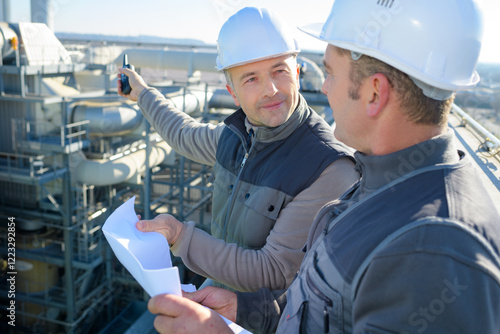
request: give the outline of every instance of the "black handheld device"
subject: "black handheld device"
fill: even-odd
[[[121,89],[122,93],[126,95],[130,94],[131,90],[132,90],[129,83],[129,79],[125,74],[121,74],[120,81],[121,79]],[[134,70],[134,66],[128,63],[128,58],[127,54],[124,54],[123,59],[123,68],[128,68],[132,70]]]

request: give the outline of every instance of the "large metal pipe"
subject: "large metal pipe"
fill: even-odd
[[[76,180],[85,184],[90,184],[98,186],[112,185],[128,181],[138,183],[140,182],[139,176],[145,172],[146,152],[145,148],[137,151],[114,160],[103,159],[101,160],[83,160],[75,169]],[[175,152],[166,142],[162,142],[151,146],[151,150],[149,156],[149,167],[153,167],[165,162],[173,165],[175,157]]]
[[[137,49],[134,48],[126,50],[116,58],[115,63],[117,67],[121,67],[124,53],[128,55],[128,60],[137,68],[145,67],[159,69],[167,69],[186,70],[190,77],[195,71],[218,72],[215,65],[217,54],[215,51],[210,52],[208,51],[187,50],[147,49]],[[325,76],[317,64],[313,61],[305,57],[297,56],[297,62],[302,66],[301,78],[301,86],[304,91],[309,91],[320,92]]]
[[[16,32],[11,28],[7,22],[0,22],[0,52],[3,64],[4,63],[15,59],[15,47],[17,47],[18,39]]]
[[[300,81],[301,89],[306,92],[321,92],[322,87],[325,77],[321,69],[316,63],[309,59],[304,57],[298,56],[297,59],[298,64],[301,66]]]
[[[69,117],[71,122],[73,123],[85,120],[89,120],[88,129],[88,133],[92,136],[106,137],[126,135],[134,130],[141,124],[143,117],[137,105],[133,105],[123,102],[116,101],[112,102],[83,101],[74,106]],[[234,101],[226,90],[219,89],[214,91],[210,90],[205,92],[200,89],[181,89],[168,93],[165,95],[174,105],[178,109],[190,114],[203,112],[207,108],[225,108],[230,109],[235,107]]]
[[[146,67],[160,69],[175,69],[186,70],[190,76],[196,71],[207,71],[216,72],[216,52],[205,52],[193,50],[188,51],[174,50],[150,49],[127,49],[115,60],[115,64],[120,68],[122,65],[123,54],[127,53],[129,62],[137,68]]]
[[[220,108],[233,109],[237,108],[230,94],[224,89],[209,89],[205,91],[203,87],[192,87],[181,89],[177,91],[165,94],[165,97],[171,101],[177,109],[182,110],[187,114],[191,114],[204,111],[209,108]]]
[[[227,90],[225,89],[215,89],[211,97],[208,102],[208,108],[217,108],[234,109],[238,108],[235,104],[234,100]]]
[[[77,104],[73,109],[71,117],[71,123],[86,120],[90,120],[88,132],[92,136],[98,136],[107,137],[124,135],[134,130],[141,122],[143,118],[142,114],[136,105],[135,106],[119,102],[98,102],[86,101]]]

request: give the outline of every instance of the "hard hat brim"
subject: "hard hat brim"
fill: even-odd
[[[299,30],[305,33],[322,41],[327,41],[321,37],[321,33],[324,23],[316,22],[317,23],[313,23],[297,27]]]
[[[292,50],[278,54],[275,54],[267,56],[243,61],[223,67],[219,65],[221,64],[219,62],[217,59],[217,71],[221,71],[239,66],[257,62],[259,61],[271,59],[276,58],[287,55],[298,54],[299,54],[301,50],[297,49],[298,50]]]
[[[441,80],[425,75],[401,62],[387,56],[378,50],[351,42],[351,41],[334,40],[323,37],[323,27],[324,23],[313,23],[304,26],[296,27],[301,31],[315,38],[328,43],[337,47],[356,52],[373,57],[390,65],[409,75],[418,79],[432,86],[442,89],[451,91],[472,89],[481,80],[476,70],[471,77],[467,81],[451,83],[443,82]]]

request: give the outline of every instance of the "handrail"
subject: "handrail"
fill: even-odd
[[[488,145],[488,150],[492,151],[496,154],[500,149],[500,140],[493,134],[485,128],[459,107],[453,103],[452,110],[455,112],[461,117],[463,122],[470,125],[473,129],[481,135],[485,141],[491,143],[491,145]]]
[[[44,166],[43,160],[47,157],[44,155],[29,155],[13,153],[5,152],[0,152],[0,160],[5,160],[8,175],[16,171],[25,171],[29,170],[29,174],[32,179],[36,176],[44,174],[46,172],[50,171],[50,168]]]
[[[14,142],[31,141],[41,144],[44,138],[55,138],[59,137],[60,147],[64,147],[77,141],[79,142],[83,141],[88,134],[88,126],[90,122],[89,120],[84,120],[76,122],[58,126],[46,121],[28,121],[24,119],[12,119],[12,123],[14,128]],[[58,127],[59,129],[58,134],[56,133]],[[53,131],[48,129],[53,128]]]

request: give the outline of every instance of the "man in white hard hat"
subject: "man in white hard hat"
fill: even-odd
[[[335,136],[358,150],[355,157],[362,173],[362,179],[338,201],[328,204],[318,213],[308,238],[306,255],[296,278],[287,291],[260,290],[252,293],[239,293],[209,288],[187,295],[190,299],[160,294],[149,301],[149,309],[158,316],[154,323],[160,332],[172,332],[185,322],[184,333],[202,325],[204,333],[231,333],[216,313],[193,302],[200,302],[255,332],[308,333],[500,333],[500,216],[491,198],[478,177],[469,157],[455,147],[454,133],[447,126],[447,117],[454,98],[453,91],[473,86],[479,79],[475,70],[481,43],[482,26],[480,13],[475,0],[426,0],[416,1],[336,0],[329,18],[319,31],[303,30],[328,43],[323,62],[328,75],[322,87],[331,105],[336,123]]]
[[[214,166],[214,186],[212,208],[211,235],[195,227],[195,222],[180,223],[171,215],[160,215],[151,221],[141,220],[137,226],[143,232],[158,231],[168,239],[173,255],[180,257],[189,269],[213,280],[212,285],[226,286],[239,291],[255,291],[262,287],[281,289],[290,285],[304,255],[303,249],[310,226],[317,211],[328,201],[339,196],[360,178],[348,149],[335,140],[330,126],[310,108],[299,92],[299,69],[295,57],[299,51],[291,32],[281,18],[265,9],[249,7],[241,10],[228,19],[221,29],[218,40],[217,68],[226,74],[228,81],[227,87],[239,109],[220,124],[202,124],[177,109],[155,89],[148,87],[136,73],[127,69],[120,69],[120,73],[128,75],[132,91],[127,97],[137,101],[145,116],[175,151],[199,162]]]

